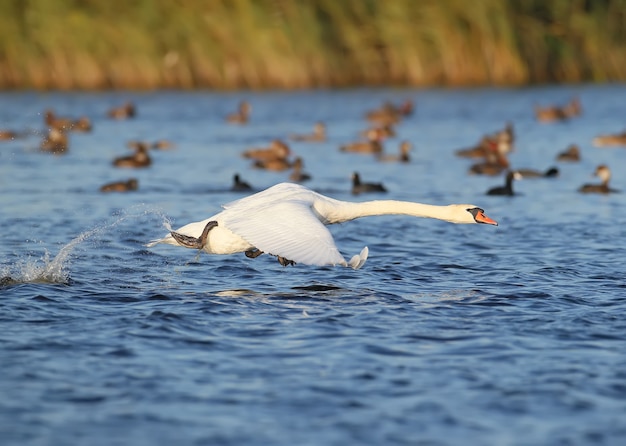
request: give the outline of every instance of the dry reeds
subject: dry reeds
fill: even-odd
[[[626,31],[626,0],[591,2],[580,0],[483,0],[475,3],[463,0],[423,1],[304,0],[297,2],[282,0],[201,0],[140,2],[85,0],[35,0],[27,2],[0,1],[0,88],[77,89],[134,88],[299,88],[361,84],[372,85],[505,85],[541,82],[605,81],[626,79],[626,54],[622,49]]]

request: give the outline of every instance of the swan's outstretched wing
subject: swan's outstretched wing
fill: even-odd
[[[264,205],[249,207],[242,212],[240,207],[227,208],[222,214],[225,226],[233,232],[246,240],[263,252],[274,255],[280,256],[298,263],[313,265],[346,265],[346,261],[337,249],[330,231],[321,223],[312,210],[310,201],[306,200],[289,199],[283,202],[275,202],[268,206]]]

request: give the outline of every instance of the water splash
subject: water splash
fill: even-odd
[[[52,258],[47,248],[42,257],[34,258],[30,254],[11,265],[0,266],[0,287],[26,283],[37,283],[70,284],[70,274],[69,269],[73,253],[77,247],[86,241],[109,231],[128,219],[145,217],[147,215],[155,215],[167,223],[168,219],[161,210],[149,208],[145,205],[137,205],[116,215],[113,221],[103,223],[89,230],[83,232],[61,248],[56,256]]]

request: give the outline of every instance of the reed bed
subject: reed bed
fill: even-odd
[[[73,89],[238,88],[304,88],[357,85],[517,85],[542,82],[617,81],[626,79],[626,0],[483,0],[471,3],[465,0],[205,0],[145,0],[129,1],[72,0],[4,0],[0,2],[0,88]]]

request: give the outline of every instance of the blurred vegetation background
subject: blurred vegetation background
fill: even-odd
[[[0,0],[0,89],[29,88],[44,89],[175,88],[300,88],[363,85],[516,85],[547,82],[618,81],[626,80],[626,0],[192,0]]]

